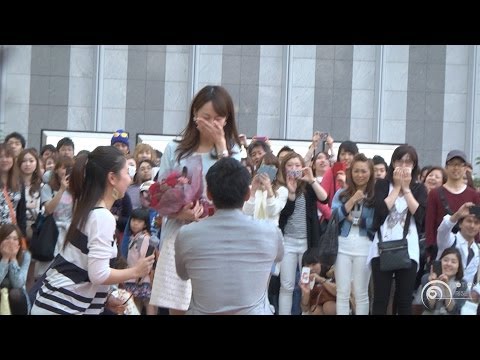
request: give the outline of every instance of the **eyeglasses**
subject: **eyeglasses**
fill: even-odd
[[[409,165],[413,165],[415,163],[410,159],[399,159],[394,161],[397,163],[402,164],[409,166]]]
[[[453,167],[457,167],[458,169],[458,167],[462,168],[466,166],[466,164],[464,163],[447,163],[447,166]]]
[[[119,137],[119,136],[123,138],[128,138],[128,133],[126,132],[118,133],[120,132],[115,132],[113,135],[113,137]]]

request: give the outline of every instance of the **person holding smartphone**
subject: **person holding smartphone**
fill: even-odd
[[[74,159],[64,156],[58,159],[49,181],[41,189],[41,193],[40,197],[41,207],[44,207],[44,211],[45,215],[52,214],[58,229],[58,237],[54,252],[54,257],[60,252],[63,247],[66,235],[72,219],[73,209],[73,198],[69,187],[71,175],[67,175],[67,169],[72,168],[74,164]],[[34,277],[37,278],[43,274],[47,269],[52,261],[35,261],[35,268]]]
[[[288,190],[288,199],[280,214],[279,225],[284,235],[285,255],[280,267],[281,283],[279,301],[279,315],[290,315],[292,306],[297,266],[301,268],[302,255],[307,249],[319,246],[320,228],[317,212],[317,200],[324,202],[328,201],[327,193],[316,180],[310,167],[306,167],[302,156],[294,152],[290,152],[284,158],[280,168]]]
[[[480,254],[479,249],[474,240],[478,235],[480,231],[480,215],[471,209],[475,209],[474,203],[466,202],[452,215],[445,215],[437,231],[437,238],[438,254],[440,254],[446,249],[450,247],[457,248],[461,255],[465,280],[472,285],[480,260]],[[456,234],[452,233],[452,229],[458,222],[459,230]]]
[[[328,156],[329,161],[333,162],[336,154],[333,149],[333,143],[334,141],[332,136],[327,132],[314,131],[312,138],[312,142],[308,149],[308,150],[304,157],[304,160],[307,166],[312,166],[316,155],[324,151]]]
[[[255,219],[264,219],[269,221],[278,226],[280,213],[286,203],[288,196],[288,191],[286,187],[281,185],[277,177],[272,181],[267,173],[261,173],[262,166],[271,166],[278,171],[279,161],[271,152],[264,155],[258,173],[252,177],[250,196],[243,206],[243,211],[246,215],[250,215]],[[269,300],[275,309],[275,314],[278,314],[278,303],[280,282],[279,278],[280,264],[273,264],[272,271],[272,276],[269,284]]]
[[[103,313],[106,308],[110,308],[119,313],[124,310],[122,303],[112,296],[109,297],[109,288],[128,279],[146,276],[151,270],[155,256],[140,259],[134,267],[125,269],[113,269],[109,263],[117,256],[117,246],[114,236],[115,220],[109,209],[115,201],[123,196],[130,182],[126,160],[124,154],[113,146],[100,146],[88,154],[77,158],[68,184],[75,204],[73,216],[60,253],[54,260],[41,283],[41,289],[36,294],[31,314],[36,315],[97,315]]]
[[[279,184],[276,178],[272,180],[266,172],[262,173],[258,172],[252,177],[250,197],[245,203],[243,207],[244,213],[252,216],[256,219],[269,219],[277,225],[280,213],[286,203],[288,195],[288,191],[286,187]],[[261,164],[261,166],[269,166],[274,168],[278,171],[279,161],[272,153],[266,153],[263,157]]]
[[[422,289],[423,303],[426,308],[422,315],[460,315],[460,311],[468,297],[468,293],[467,283],[464,279],[462,256],[457,248],[450,247],[442,251],[440,258],[441,270],[434,271],[432,266],[429,274],[425,274],[422,279]]]
[[[301,281],[299,284],[302,293],[301,302],[302,315],[336,315],[336,304],[337,288],[334,276],[334,267],[330,267],[320,262],[320,258],[315,248],[310,248],[302,255],[302,266],[310,268],[309,277],[309,281],[305,283]]]

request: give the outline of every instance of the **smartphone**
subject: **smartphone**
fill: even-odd
[[[478,205],[474,205],[469,208],[469,213],[473,215],[475,215],[475,216],[480,218],[480,206]]]
[[[317,154],[320,152],[323,152],[325,149],[325,142],[328,136],[328,133],[317,131],[315,131],[314,134],[319,136],[319,140],[314,153]]]
[[[441,275],[443,271],[442,270],[442,265],[440,260],[435,260],[432,265],[433,267],[433,271],[437,276],[437,277]]]
[[[302,170],[288,170],[287,172],[287,176],[290,177],[292,177],[296,179],[300,178],[304,175],[303,174]]]
[[[147,249],[147,251],[145,257],[149,257],[150,256],[154,253],[155,249],[155,246],[151,245],[149,245]],[[142,281],[142,277],[139,277],[137,280],[137,284],[138,284]],[[152,266],[152,269],[154,269],[156,265],[156,260]],[[127,299],[126,303],[129,299]]]
[[[267,140],[267,136],[262,136],[256,135],[254,138],[255,141],[261,141],[265,142]]]
[[[275,166],[271,165],[261,165],[257,171],[257,175],[258,174],[266,173],[269,177],[271,182],[272,182],[275,180],[277,172],[277,168]]]
[[[65,176],[70,176],[72,172],[72,166],[71,168],[70,166],[66,168]]]
[[[301,278],[301,283],[305,284],[309,284],[310,282],[310,268],[308,267],[302,267]]]
[[[156,248],[152,245],[149,245],[146,253],[145,257],[149,257],[150,256],[154,253],[155,249]]]

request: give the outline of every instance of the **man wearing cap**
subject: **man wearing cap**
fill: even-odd
[[[437,240],[437,230],[444,217],[448,213],[451,215],[459,210],[463,204],[468,203],[480,204],[480,194],[473,189],[464,184],[463,179],[466,169],[467,158],[464,152],[460,150],[452,150],[447,155],[445,168],[447,175],[447,181],[443,186],[431,190],[428,195],[425,227],[426,243],[427,247],[435,247]],[[434,259],[436,256],[436,252],[430,254]]]
[[[129,139],[128,134],[125,130],[121,129],[119,129],[114,132],[112,137],[111,140],[111,145],[117,148],[121,151],[126,155],[129,153]]]

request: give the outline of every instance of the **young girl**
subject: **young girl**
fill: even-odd
[[[9,296],[9,303],[12,315],[27,315],[30,307],[25,285],[29,266],[30,266],[31,256],[29,252],[22,247],[22,235],[20,230],[16,225],[10,224],[5,224],[0,227],[0,288],[8,288]]]
[[[131,234],[128,240],[128,245],[129,249],[127,259],[128,267],[133,267],[137,264],[139,259],[144,258],[147,252],[149,246],[150,236],[150,220],[149,213],[147,209],[138,208],[133,210],[130,219],[130,226]],[[144,305],[146,306],[146,315],[156,315],[156,307],[149,304],[151,292],[151,280],[148,274],[142,278],[134,278],[130,279],[125,282],[125,289],[133,295],[136,305],[140,313]]]
[[[320,232],[316,203],[318,199],[326,204],[327,196],[326,192],[314,177],[310,167],[305,167],[304,160],[300,155],[294,152],[290,152],[284,158],[280,167],[288,189],[288,198],[285,206],[281,212],[279,222],[279,226],[284,236],[284,257],[281,263],[281,284],[279,302],[279,315],[291,315],[292,298],[295,282],[297,265],[301,265],[301,259],[304,252],[309,248],[318,247]]]

